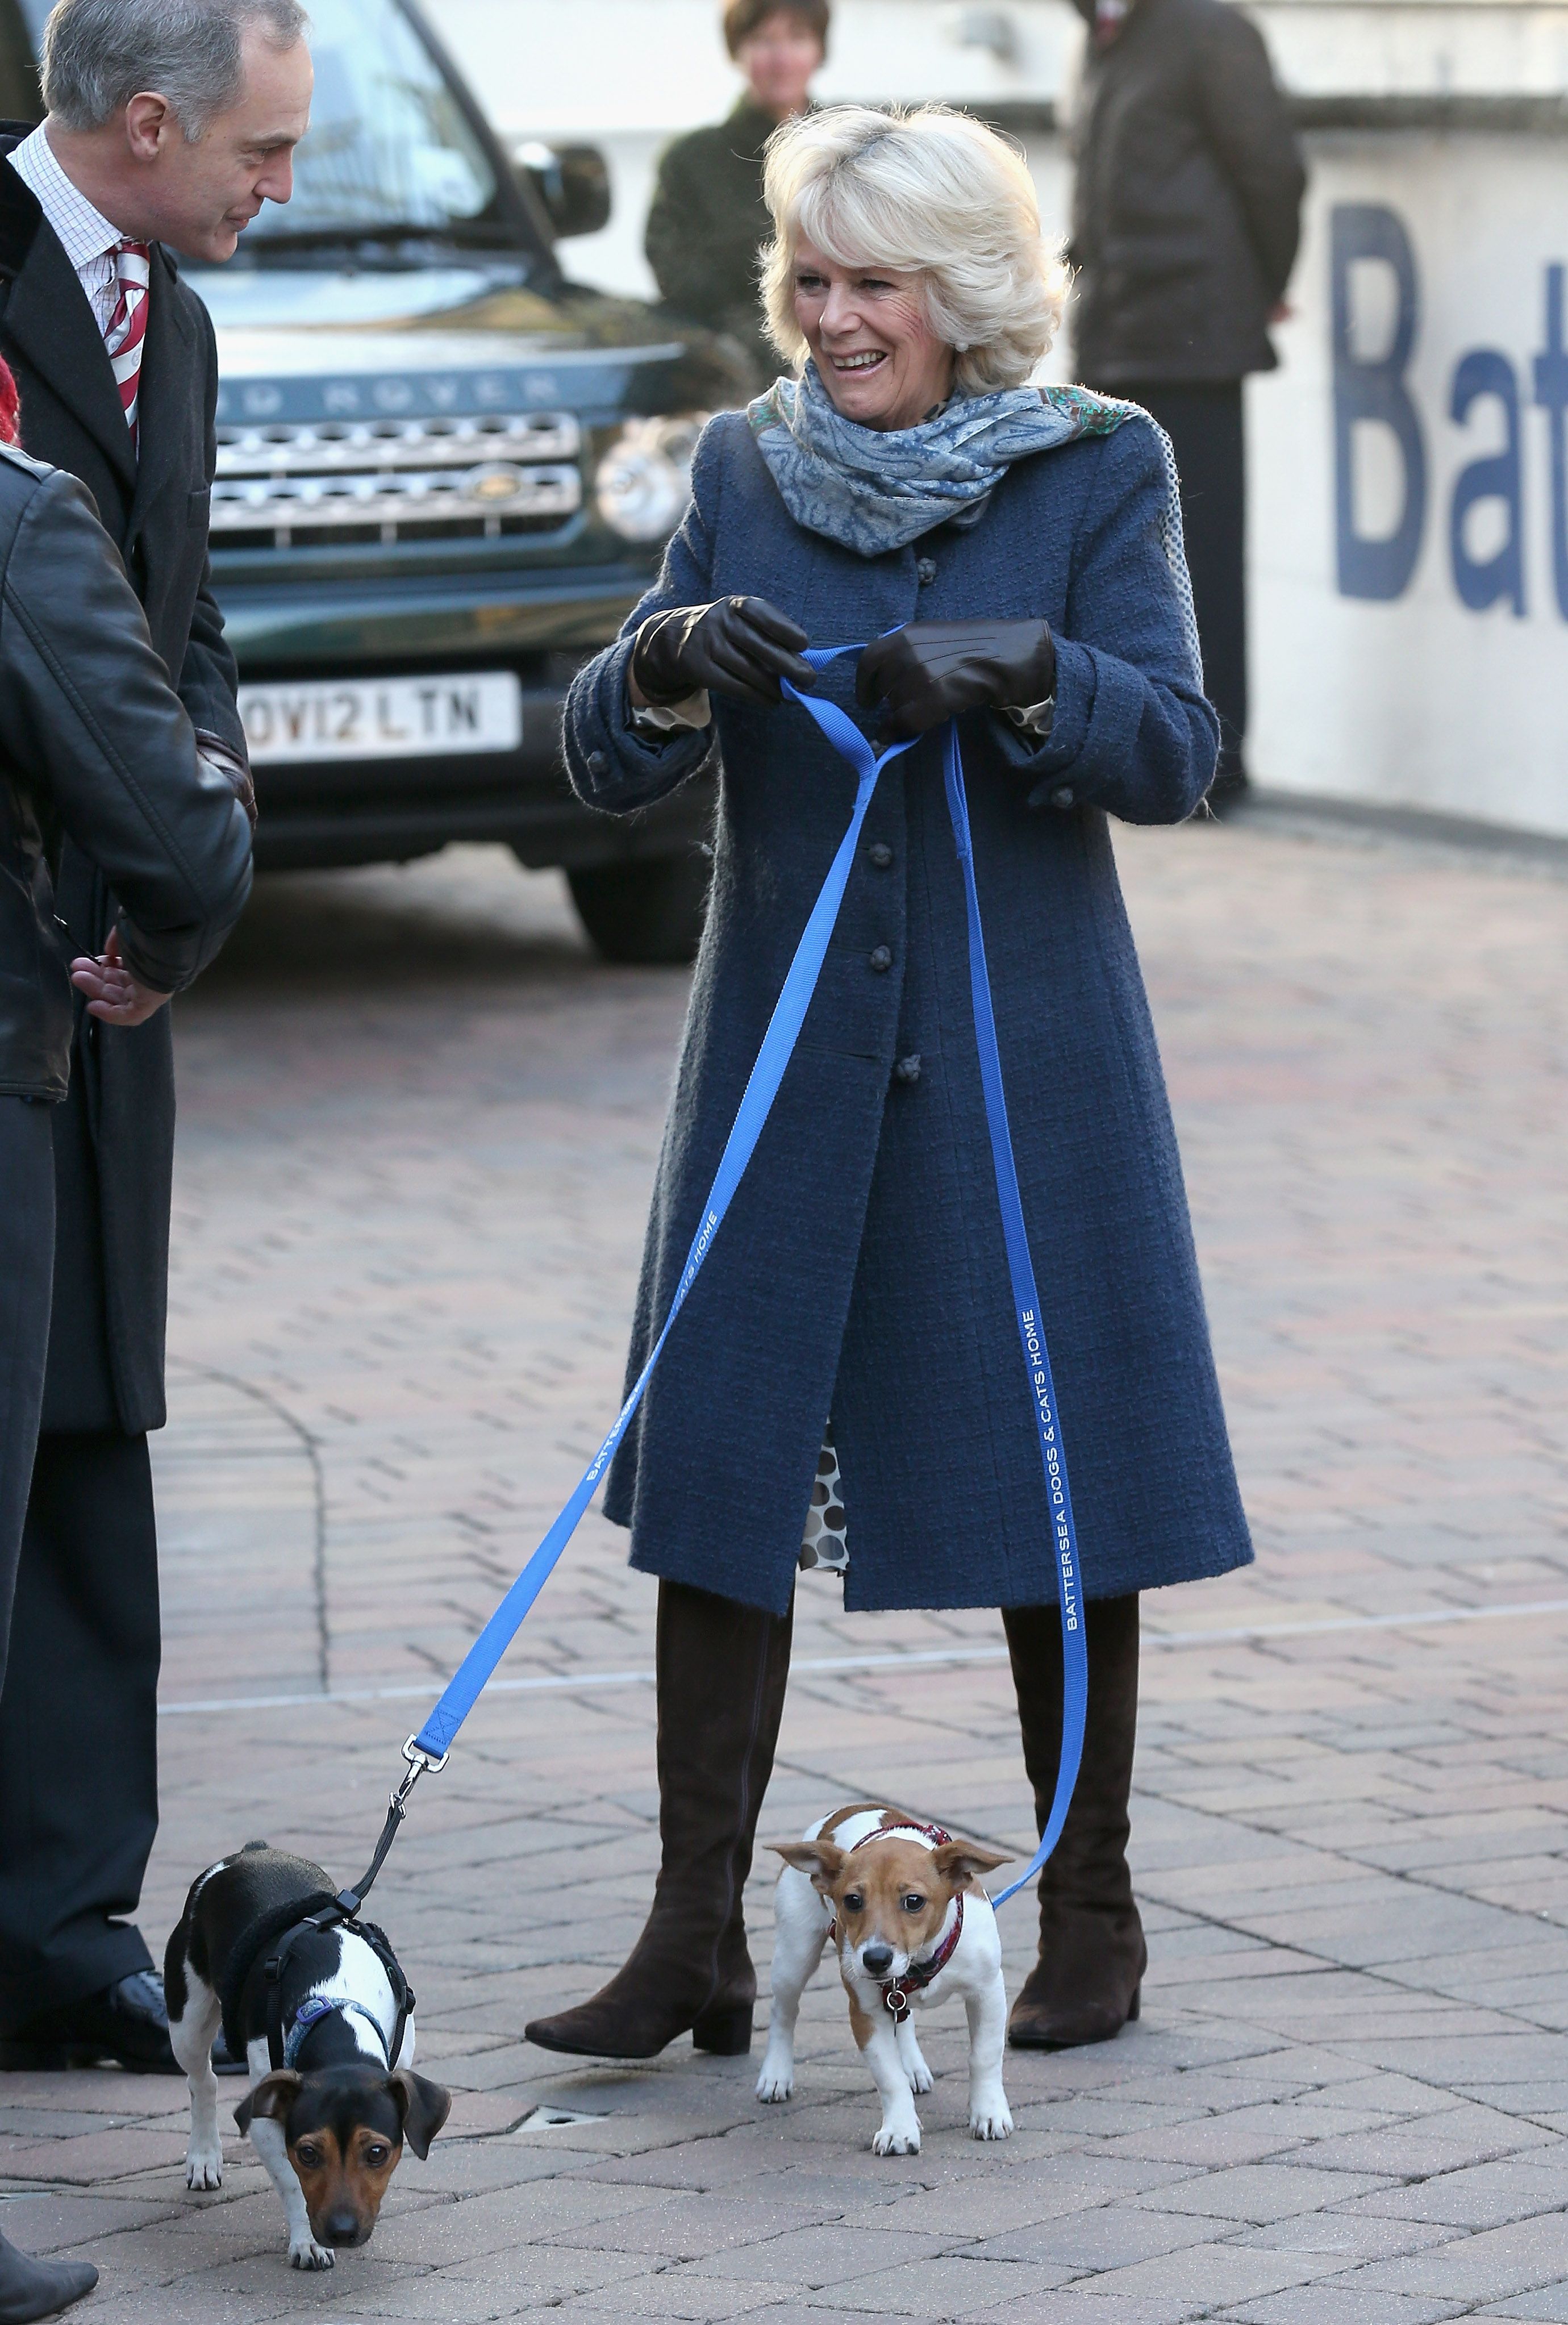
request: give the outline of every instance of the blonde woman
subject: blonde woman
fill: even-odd
[[[654,588],[571,690],[565,745],[575,786],[597,808],[635,812],[722,753],[713,891],[649,1227],[630,1366],[636,1372],[664,1313],[783,976],[849,817],[853,778],[778,681],[819,687],[886,736],[923,735],[958,716],[1013,1134],[1071,1468],[1087,1608],[1090,1699],[1082,1773],[1066,1831],[1041,1881],[1041,1957],[1013,2012],[1013,2041],[1051,2046],[1107,2039],[1136,2013],[1146,1956],[1125,1857],[1136,1718],[1138,1591],[1239,1567],[1252,1556],[1225,1433],[1163,1077],[1112,858],[1109,819],[1174,823],[1194,811],[1215,770],[1217,723],[1202,690],[1167,447],[1135,407],[1027,384],[1059,322],[1064,282],[1014,150],[962,116],[837,108],[783,126],[768,147],[767,321],[793,370],[747,411],[713,421],[697,449],[691,503]],[[891,767],[877,793],[816,1001],[756,1157],[613,1470],[608,1510],[632,1529],[632,1564],[657,1577],[662,1865],[652,1914],[628,1963],[597,1996],[527,2031],[553,2050],[647,2057],[687,2029],[708,2050],[746,2049],[756,1989],[740,1904],[784,1696],[796,1561],[842,1568],[849,1608],[1000,1607],[1010,1647],[1028,1771],[1043,1817],[1060,1753],[1062,1646],[1037,1438],[1025,1393],[970,1007],[964,902],[934,734]],[[799,655],[808,643],[875,642],[817,680]]]

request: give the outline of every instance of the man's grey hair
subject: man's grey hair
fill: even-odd
[[[42,66],[42,92],[50,113],[71,130],[104,127],[138,92],[153,91],[167,98],[188,141],[200,138],[214,117],[239,100],[244,82],[244,38],[253,25],[279,51],[292,47],[305,35],[309,19],[298,0],[57,0],[44,31]]]

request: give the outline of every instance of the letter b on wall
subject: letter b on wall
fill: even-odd
[[[1340,594],[1366,599],[1394,600],[1407,588],[1421,548],[1426,505],[1425,456],[1419,419],[1405,382],[1418,323],[1418,290],[1414,255],[1399,216],[1382,205],[1337,205],[1331,212],[1331,313],[1335,449],[1337,573]],[[1402,474],[1399,517],[1392,532],[1373,534],[1360,529],[1356,481],[1356,431],[1371,425],[1389,432]],[[1387,345],[1374,354],[1365,349],[1356,328],[1353,271],[1369,262],[1387,269],[1393,294],[1393,320]]]

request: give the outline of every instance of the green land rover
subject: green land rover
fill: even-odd
[[[557,260],[556,243],[604,222],[608,186],[592,149],[531,149],[512,162],[413,0],[310,0],[317,91],[289,207],[266,206],[227,268],[183,270],[211,311],[218,338],[221,383],[211,543],[215,584],[238,662],[260,809],[257,865],[280,869],[409,859],[459,839],[506,842],[527,866],[563,866],[583,923],[603,954],[624,961],[689,959],[700,931],[713,792],[700,782],[637,819],[598,817],[571,796],[557,755],[561,700],[576,668],[610,637],[645,586],[685,502],[691,450],[703,415],[748,390],[739,353],[643,305],[573,285]],[[50,0],[0,0],[0,111],[37,117],[33,50]]]

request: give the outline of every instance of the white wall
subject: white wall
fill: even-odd
[[[426,0],[430,14],[502,128],[582,134],[651,127],[671,132],[718,117],[740,88],[719,36],[720,0]],[[966,101],[1049,95],[1060,85],[1066,60],[1080,42],[1079,21],[1066,0],[1010,0],[1001,7],[965,5],[965,0],[835,0],[830,55],[817,87],[821,96]],[[988,43],[1000,36],[1006,55]]]
[[[738,87],[718,35],[719,0],[426,0],[426,6],[504,129],[591,137],[624,130],[674,131],[718,116]],[[1252,0],[1248,12],[1262,29],[1285,86],[1303,95],[1484,92],[1560,95],[1568,88],[1568,6],[1563,0]],[[1059,96],[1081,42],[1081,23],[1069,0],[835,0],[832,51],[819,87],[824,97],[1052,101]]]
[[[1278,334],[1284,369],[1249,385],[1255,768],[1265,781],[1293,789],[1397,802],[1568,835],[1568,607],[1559,604],[1553,547],[1552,421],[1536,399],[1534,360],[1544,351],[1548,266],[1568,267],[1568,137],[1361,134],[1314,140],[1307,234],[1292,292],[1295,318]],[[1418,301],[1413,352],[1405,382],[1425,459],[1424,516],[1413,570],[1392,598],[1348,594],[1379,580],[1352,542],[1342,573],[1337,499],[1331,245],[1333,212],[1353,204],[1391,212],[1409,239]],[[1387,422],[1360,421],[1350,428],[1351,530],[1369,536],[1393,533],[1404,496],[1404,461]],[[1378,260],[1358,262],[1351,273],[1350,353],[1372,363],[1390,349],[1396,305],[1393,268]],[[1508,496],[1517,467],[1523,606],[1508,591],[1483,607],[1464,602],[1466,565],[1495,557],[1517,530]],[[1499,387],[1511,378],[1518,407],[1516,432],[1498,393],[1478,395],[1461,422],[1451,416],[1458,366],[1473,351],[1489,351]],[[1486,487],[1452,541],[1455,490],[1473,462],[1504,462],[1472,481]],[[1471,595],[1498,588],[1471,572]]]
[[[642,255],[642,235],[659,152],[671,136],[728,112],[742,86],[719,36],[719,0],[427,0],[429,12],[506,136],[589,140],[602,148],[610,165],[614,206],[610,225],[601,235],[576,239],[564,254],[574,276],[615,291],[648,297],[654,288]],[[1014,0],[1005,7],[979,7],[948,0],[835,0],[831,51],[816,87],[822,98],[946,99],[955,102],[1048,101],[1059,91],[1081,43],[1081,24],[1065,0]],[[985,44],[999,37],[1005,54]]]

